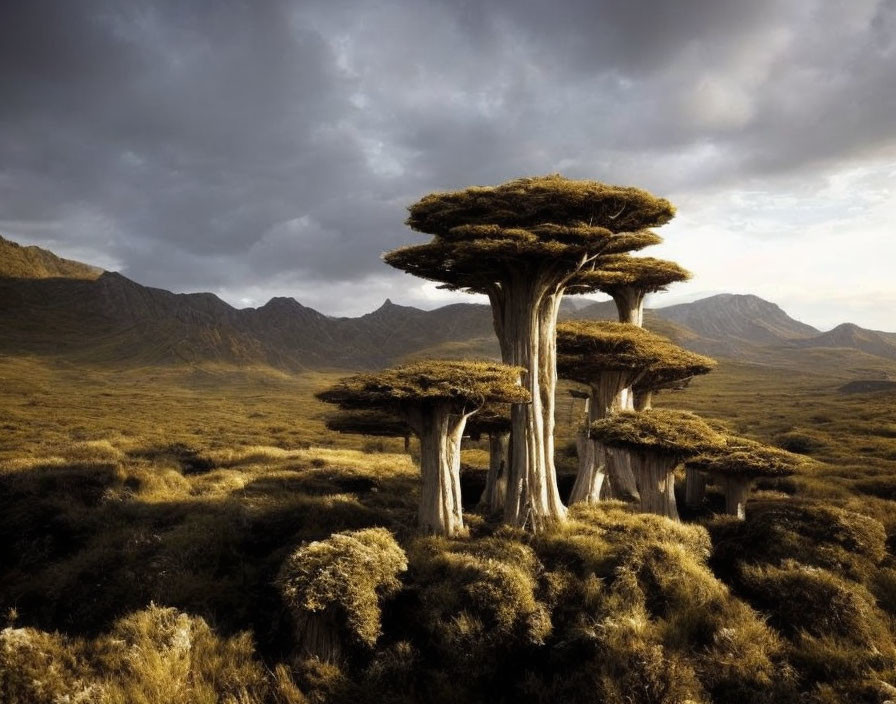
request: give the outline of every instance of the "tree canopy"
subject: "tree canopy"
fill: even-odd
[[[590,437],[612,447],[620,447],[662,455],[685,457],[725,446],[725,437],[694,413],[682,411],[650,409],[640,412],[622,411],[594,422],[590,427]]]
[[[739,437],[729,437],[724,445],[699,454],[687,460],[686,465],[690,468],[709,473],[727,476],[756,477],[781,477],[791,475],[810,466],[812,461],[802,456],[748,439]]]
[[[409,364],[373,373],[360,374],[345,378],[333,387],[317,394],[319,399],[347,409],[377,408],[388,409],[403,404],[417,404],[444,402],[465,406],[481,406],[490,401],[510,403],[529,403],[529,393],[517,383],[522,369],[501,364],[466,361],[427,361]]]
[[[670,344],[664,355],[649,366],[638,380],[634,383],[633,387],[636,392],[647,391],[656,391],[669,388],[676,388],[683,385],[694,376],[706,374],[713,370],[717,365],[716,361],[711,358],[691,352],[676,345]]]
[[[610,185],[588,180],[571,180],[555,174],[545,176],[516,179],[497,186],[473,187],[458,191],[431,193],[410,207],[407,225],[418,231],[442,236],[454,227],[473,224],[491,224],[506,228],[525,228],[546,223],[577,223],[605,228],[615,233],[630,232],[667,223],[674,215],[675,209],[666,199],[658,198],[641,189]]]
[[[646,293],[660,291],[670,284],[687,280],[692,276],[689,272],[674,262],[650,257],[634,257],[627,254],[610,255],[601,259],[598,267],[581,272],[569,283],[568,292],[572,294],[599,291],[612,295],[619,289],[627,287],[639,289]]]
[[[606,371],[645,371],[653,369],[677,369],[693,358],[706,359],[683,350],[666,338],[630,324],[606,321],[568,321],[557,324],[557,368],[559,377],[588,384]]]

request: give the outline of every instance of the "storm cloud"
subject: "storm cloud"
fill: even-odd
[[[868,302],[896,301],[896,287],[881,262],[896,261],[896,248],[884,234],[896,212],[891,188],[896,157],[896,0],[714,2],[482,0],[384,0],[375,4],[337,1],[11,0],[0,11],[0,234],[124,272],[141,283],[182,291],[212,290],[236,305],[259,305],[272,295],[290,295],[329,314],[357,314],[374,308],[386,296],[407,304],[434,305],[451,297],[388,268],[379,259],[381,252],[421,238],[403,225],[406,206],[427,192],[551,172],[645,187],[676,202],[679,212],[657,254],[673,255],[699,275],[679,296],[730,290],[758,293],[821,326],[845,320],[887,328],[887,319]],[[859,242],[876,251],[872,266],[850,270],[842,256]],[[804,253],[794,273],[794,253]]]

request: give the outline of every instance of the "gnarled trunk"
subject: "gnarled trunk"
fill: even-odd
[[[725,476],[723,479],[726,503],[726,513],[736,517],[741,520],[745,520],[745,508],[749,495],[752,483],[751,477],[737,476]]]
[[[705,474],[691,467],[686,467],[686,481],[685,502],[688,507],[694,509],[700,508],[704,502],[706,483],[706,478]]]
[[[508,452],[510,433],[489,433],[489,468],[484,489],[479,502],[480,507],[488,513],[492,513],[503,510],[506,495]]]
[[[665,516],[674,520],[679,520],[674,490],[674,470],[678,463],[678,459],[670,456],[634,451],[630,455],[639,490],[641,511]]]
[[[556,385],[556,323],[561,293],[538,275],[519,272],[499,290],[490,293],[496,333],[500,342],[503,362],[526,369],[520,382],[531,394],[532,404],[511,406],[510,462],[504,511],[505,519],[508,523],[537,531],[554,521],[562,520],[567,512],[559,497],[553,453],[554,397]]]
[[[426,533],[448,536],[457,535],[463,531],[460,476],[461,439],[468,415],[455,415],[448,404],[424,404],[421,408],[406,415],[406,421],[417,434],[420,442],[421,492],[418,517],[421,530]]]

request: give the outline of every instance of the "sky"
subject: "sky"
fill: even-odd
[[[648,305],[670,305],[724,292],[757,294],[823,330],[847,320],[872,329],[896,329],[896,0],[554,0],[205,0],[4,0],[0,10],[0,236],[123,273],[134,281],[179,292],[212,291],[237,307],[260,306],[273,296],[288,296],[330,315],[358,315],[377,308],[384,300],[427,308],[474,297],[445,291],[385,266],[382,252],[429,239],[403,225],[407,206],[427,193],[550,173],[644,188],[675,203],[678,216],[658,231],[666,241],[643,254],[675,260],[693,272],[693,279],[653,298]]]

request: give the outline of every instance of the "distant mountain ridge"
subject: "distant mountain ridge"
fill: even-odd
[[[378,310],[356,318],[331,318],[290,298],[277,297],[258,308],[236,309],[211,293],[179,294],[138,284],[120,274],[63,259],[36,247],[22,247],[0,237],[0,353],[53,355],[96,364],[170,364],[208,361],[242,365],[262,364],[292,370],[307,368],[377,368],[412,356],[449,353],[454,356],[498,354],[488,305],[455,304],[429,311],[394,304],[388,298]],[[844,348],[896,361],[896,335],[867,330],[847,323],[825,333],[789,317],[779,306],[752,295],[721,294],[689,303],[646,311],[647,327],[676,339],[680,344],[703,353],[745,360],[765,359],[774,349]],[[566,318],[615,319],[613,302],[565,301],[561,312]]]

